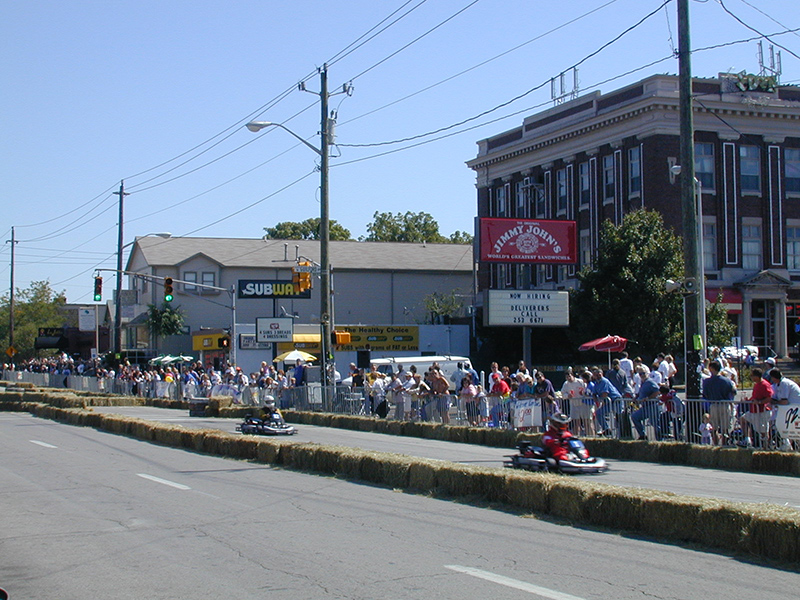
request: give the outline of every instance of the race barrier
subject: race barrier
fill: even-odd
[[[773,505],[739,503],[716,499],[685,496],[655,490],[631,489],[546,473],[524,473],[351,448],[229,434],[216,430],[192,429],[111,414],[103,414],[82,407],[66,408],[54,405],[68,402],[66,398],[53,398],[53,404],[23,400],[28,390],[0,393],[0,410],[23,412],[73,425],[90,427],[147,441],[214,455],[246,460],[373,483],[413,493],[424,493],[465,502],[489,503],[567,520],[571,522],[632,532],[669,540],[702,544],[707,547],[796,563],[800,561],[800,512],[791,508]]]

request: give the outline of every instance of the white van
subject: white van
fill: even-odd
[[[398,371],[401,365],[404,371],[408,371],[412,365],[416,367],[418,374],[423,375],[434,363],[438,363],[439,367],[449,383],[451,390],[454,390],[457,382],[454,381],[455,375],[458,370],[458,362],[466,365],[470,364],[469,358],[461,356],[427,356],[405,357],[387,357],[370,360],[370,364],[375,364],[380,372],[387,374]]]

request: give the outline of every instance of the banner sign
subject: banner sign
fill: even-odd
[[[260,343],[275,342],[283,342],[292,341],[293,337],[293,318],[256,318],[256,341]]]
[[[292,281],[284,280],[253,280],[249,279],[245,280],[237,280],[237,298],[242,299],[286,298],[311,298],[311,289],[304,292],[299,291],[299,286],[295,285]]]
[[[563,291],[539,290],[486,290],[484,314],[484,324],[488,326],[531,326],[564,327],[569,325],[569,292]]]
[[[514,415],[513,419],[515,428],[542,427],[542,414],[541,399],[535,398],[517,400],[514,404]]]
[[[800,443],[800,405],[777,405],[775,426],[781,438],[793,440]]]
[[[419,326],[373,326],[337,325],[335,330],[349,332],[351,336],[351,344],[336,346],[339,351],[355,351],[368,349],[372,351],[419,351]]]
[[[577,263],[577,245],[576,222],[564,220],[534,220],[495,218],[480,218],[480,260],[484,262],[523,263],[572,264]]]
[[[89,307],[80,307],[78,310],[79,331],[94,331],[97,325],[96,316],[96,307],[93,306]]]

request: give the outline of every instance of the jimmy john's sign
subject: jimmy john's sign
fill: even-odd
[[[311,298],[311,289],[304,292],[299,291],[299,287],[289,280],[251,280],[238,280],[237,284],[237,298],[242,299],[294,298]]]
[[[577,262],[577,242],[575,221],[557,220],[538,220],[491,218],[480,218],[480,260],[485,262],[524,263],[573,264]]]

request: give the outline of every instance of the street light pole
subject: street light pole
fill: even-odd
[[[321,87],[319,94],[321,111],[320,148],[316,148],[304,139],[280,123],[252,121],[245,126],[251,131],[257,132],[266,127],[277,126],[288,132],[320,156],[320,314],[321,348],[322,352],[321,371],[323,405],[326,405],[327,389],[332,375],[328,369],[328,364],[335,364],[331,336],[333,328],[333,317],[331,307],[331,274],[329,250],[330,242],[329,191],[329,147],[333,136],[331,126],[334,119],[328,116],[328,104],[329,96],[327,80],[327,64],[319,68]],[[337,93],[352,94],[352,84],[346,84]],[[305,88],[305,83],[300,83],[299,88],[303,91],[310,91]]]
[[[124,197],[126,194],[124,190],[124,181],[121,181],[119,191],[114,193],[119,195],[118,239],[117,252],[117,262],[116,285],[114,304],[115,308],[114,323],[114,341],[113,348],[115,355],[121,353],[121,301],[122,279],[122,261],[123,239]]]

